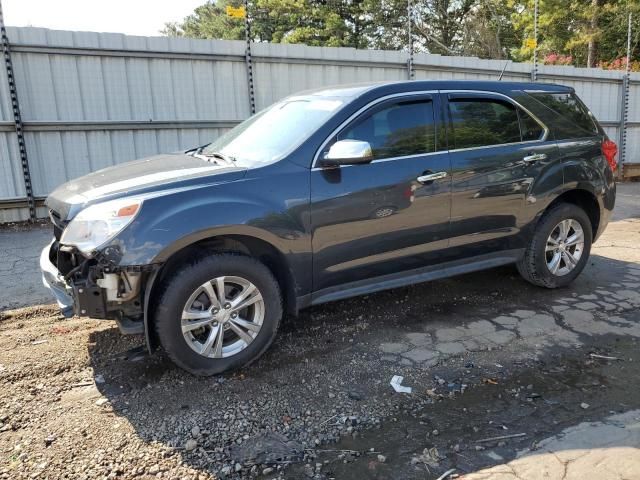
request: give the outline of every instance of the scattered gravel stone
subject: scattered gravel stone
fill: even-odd
[[[354,390],[350,390],[348,393],[348,397],[353,400],[359,401],[364,399],[364,395],[362,392]]]
[[[304,473],[307,477],[311,478],[314,477],[315,473],[313,468],[310,464],[306,464],[304,468]]]
[[[299,442],[293,440],[289,440],[284,434],[270,432],[249,438],[239,445],[232,447],[230,453],[232,459],[239,463],[268,464],[285,461],[298,461],[302,459],[305,447]]]

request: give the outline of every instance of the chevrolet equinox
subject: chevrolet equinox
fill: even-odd
[[[513,263],[527,282],[552,289],[570,284],[586,266],[591,246],[607,226],[615,201],[616,146],[572,89],[560,85],[498,82],[414,81],[342,86],[300,93],[275,103],[208,144],[174,154],[160,155],[106,168],[60,186],[46,200],[55,235],[40,257],[44,283],[57,299],[63,314],[115,320],[123,333],[144,334],[150,351],[161,347],[177,365],[196,375],[213,375],[248,364],[269,348],[284,314],[296,315],[300,309],[321,303]]]

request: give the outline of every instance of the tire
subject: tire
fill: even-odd
[[[537,225],[533,236],[528,243],[523,257],[517,264],[518,271],[524,279],[535,285],[548,288],[556,288],[568,285],[582,272],[588,260],[592,243],[592,228],[590,220],[585,211],[574,204],[560,203],[544,213]],[[573,225],[577,230],[577,226],[569,221],[577,222],[582,229],[584,239],[581,253],[578,262],[567,272],[562,274],[562,267],[556,274],[552,273],[551,268],[548,264],[557,253],[553,251],[547,252],[547,243],[553,233],[559,232],[560,225],[562,221],[567,221],[565,225]],[[561,265],[566,265],[571,262],[562,261]],[[563,245],[559,248],[574,248]],[[575,249],[570,258],[575,258]],[[553,244],[549,243],[550,248],[555,248]],[[575,232],[572,227],[571,232]]]
[[[194,261],[177,270],[162,283],[154,316],[154,323],[156,334],[162,348],[176,365],[190,373],[199,376],[211,376],[249,365],[265,352],[275,337],[283,314],[282,301],[279,285],[270,270],[257,259],[239,254],[226,253],[211,255]],[[237,296],[252,289],[239,281],[240,279],[254,286],[256,290],[252,290],[251,298],[261,295],[261,299],[235,314],[237,320],[231,319],[233,309],[229,306],[225,310],[222,299],[230,306],[234,299],[224,300],[224,296],[217,304],[211,298],[220,297],[219,291],[239,292]],[[241,328],[249,336],[256,335],[250,342],[244,340],[236,333],[238,326],[237,321],[246,321],[239,317],[260,314],[261,321],[259,331]],[[208,319],[190,318],[192,314],[208,316],[221,320],[183,333],[183,328],[192,329],[192,322],[204,322]],[[195,350],[207,351],[206,345],[211,345],[207,357]],[[234,336],[238,337],[234,344],[226,345]],[[215,332],[221,333],[220,348],[218,350],[218,337]],[[257,322],[252,316],[251,325],[256,328]],[[202,288],[206,285],[213,285],[213,290]],[[221,289],[217,283],[224,276]],[[211,336],[216,337],[215,341],[207,343]],[[224,348],[228,349],[225,357]]]

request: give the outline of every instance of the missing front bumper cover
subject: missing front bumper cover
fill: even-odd
[[[69,317],[74,315],[102,319],[131,319],[123,324],[125,332],[140,333],[142,322],[142,304],[141,297],[147,273],[153,270],[154,266],[138,266],[116,267],[103,260],[102,256],[84,260],[79,264],[74,260],[71,264],[66,275],[60,270],[60,253],[61,249],[54,239],[41,253],[40,262],[43,283],[53,294],[64,316]],[[67,260],[64,255],[62,261]]]
[[[54,296],[60,308],[63,315],[68,318],[74,315],[74,301],[72,296],[69,291],[69,288],[56,267],[49,259],[49,254],[53,241],[42,250],[40,258],[40,266],[42,274],[42,279],[44,286],[50,290]]]
[[[96,318],[107,318],[107,311],[105,295],[102,289],[96,285],[90,285],[87,281],[68,283],[58,269],[52,262],[50,258],[50,252],[56,240],[54,240],[42,250],[40,258],[40,266],[42,274],[42,280],[45,287],[48,288],[55,298],[60,308],[63,315],[68,318],[76,314]]]

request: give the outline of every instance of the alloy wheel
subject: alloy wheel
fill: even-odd
[[[584,232],[582,227],[579,222],[573,219],[565,219],[555,226],[547,240],[545,252],[547,267],[552,274],[558,276],[562,276],[571,272],[579,262],[584,250]]]
[[[249,346],[261,331],[265,310],[265,304],[261,293],[255,285],[246,279],[236,276],[221,276],[206,282],[200,286],[191,294],[184,307],[181,320],[182,333],[187,344],[197,353],[208,358],[225,358],[235,355]]]

